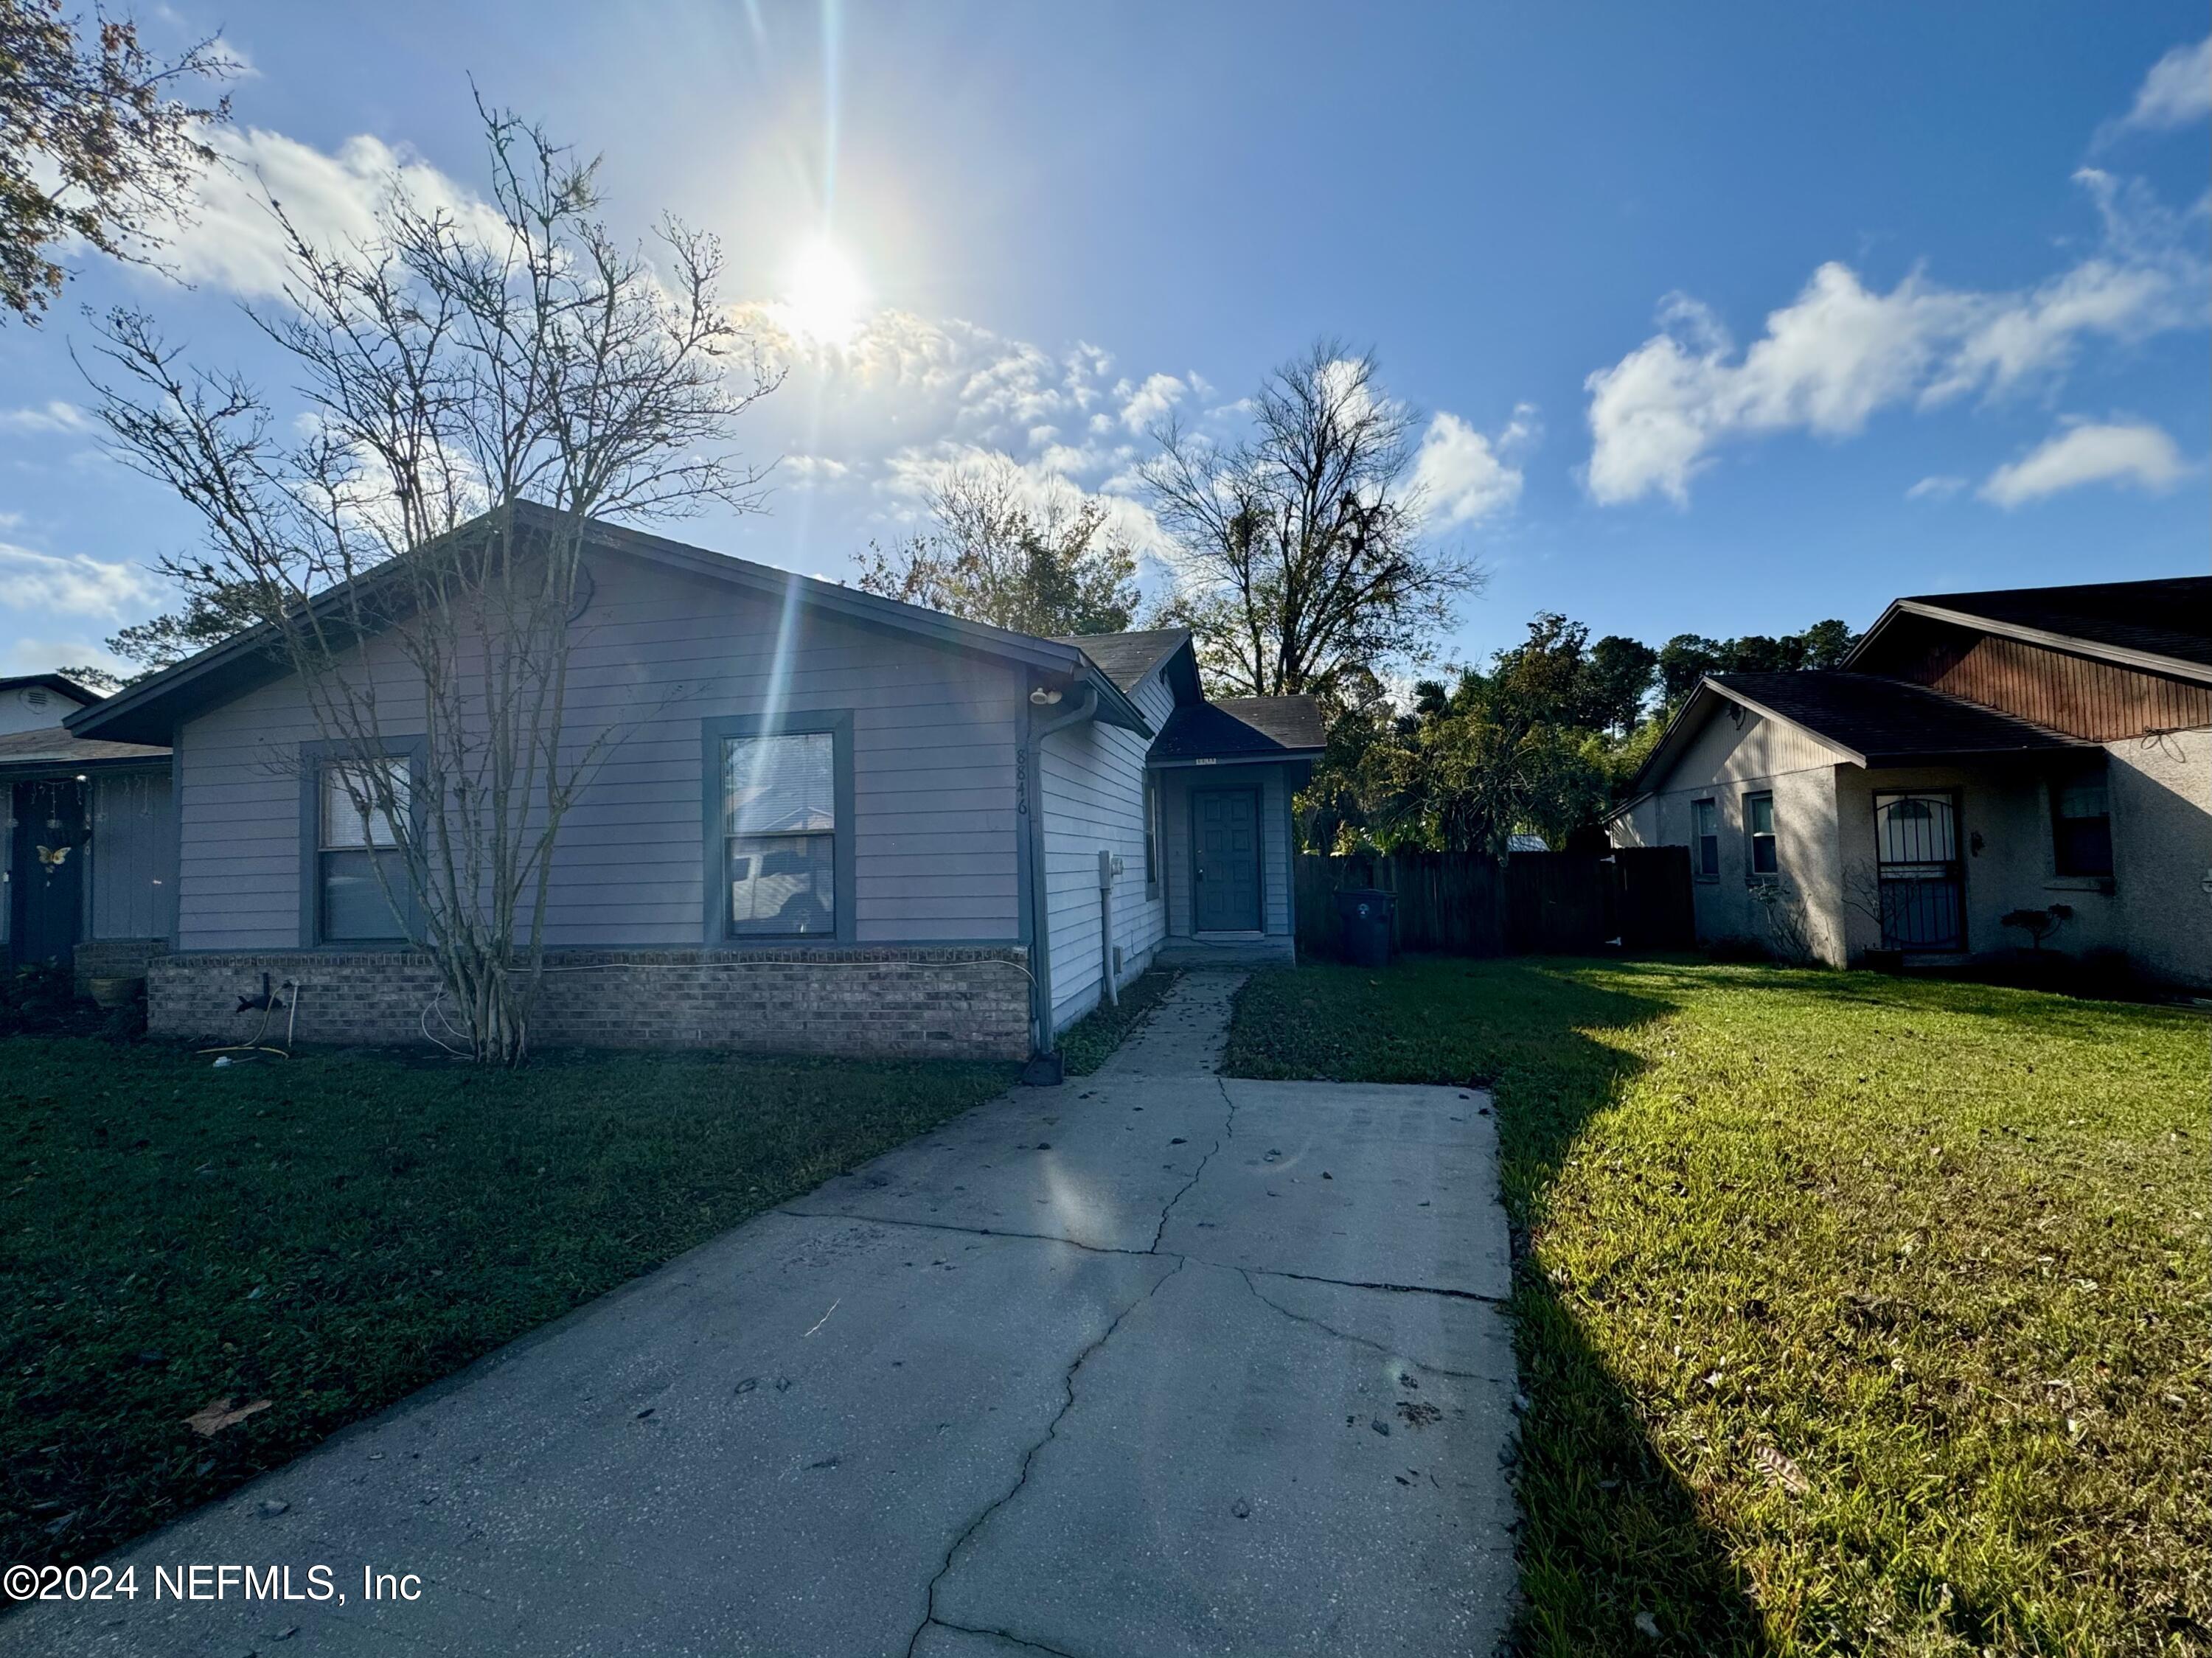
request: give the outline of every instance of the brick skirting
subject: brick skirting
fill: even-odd
[[[81,999],[90,996],[90,980],[103,977],[137,978],[147,975],[150,961],[167,954],[169,947],[167,939],[107,939],[81,942],[74,947],[73,977],[75,993]]]
[[[1021,1059],[1029,1052],[1028,952],[1010,945],[972,948],[890,946],[811,950],[553,951],[532,1026],[533,1048],[712,1048],[848,1056]],[[155,1035],[246,1042],[262,1016],[236,1011],[240,997],[258,993],[264,972],[283,1000],[287,982],[298,985],[295,1040],[300,1043],[424,1048],[424,1027],[454,1042],[439,1013],[440,977],[427,955],[397,950],[369,952],[181,953],[151,963],[149,971],[149,1031]],[[282,1042],[289,1005],[271,1017],[270,1039]]]

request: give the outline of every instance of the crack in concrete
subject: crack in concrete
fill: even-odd
[[[1162,1210],[1149,1253],[1159,1254],[1159,1246],[1168,1218],[1173,1209],[1198,1183],[1213,1157],[1218,1152],[1225,1140],[1233,1138],[1237,1107],[1223,1080],[1217,1075],[1217,1087],[1224,1100],[1227,1113],[1223,1133],[1198,1163],[1189,1181],[1172,1196]]]
[[[1433,1375],[1479,1382],[1497,1380],[1482,1373],[1456,1370],[1413,1358],[1382,1342],[1344,1330],[1313,1316],[1294,1311],[1267,1297],[1254,1282],[1250,1270],[1235,1268],[1249,1291],[1261,1303],[1285,1318],[1317,1328],[1339,1339],[1376,1351],[1399,1363]]]
[[[1006,1630],[956,1624],[933,1617],[924,1621],[923,1631],[933,1625],[957,1631],[992,1637],[1024,1649],[1048,1655],[1053,1658],[1078,1658],[1065,1649],[1017,1636]],[[919,1631],[915,1639],[921,1638]]]
[[[808,1212],[786,1206],[774,1212],[794,1218],[949,1232],[969,1236],[1006,1238],[1057,1243],[1088,1253],[1144,1259],[1161,1254],[1155,1249],[1138,1250],[1088,1243],[1059,1235],[1020,1231],[1009,1229],[973,1227],[953,1224],[839,1212]]]
[[[1066,1400],[1048,1426],[1045,1434],[1027,1449],[1013,1485],[990,1503],[966,1527],[948,1549],[939,1569],[925,1588],[925,1617],[913,1634],[905,1650],[910,1658],[925,1630],[933,1623],[946,1622],[946,1627],[959,1627],[936,1617],[933,1601],[938,1587],[952,1569],[957,1553],[994,1514],[1013,1500],[1025,1486],[1036,1455],[1056,1436],[1059,1426],[1076,1405],[1075,1377],[1085,1363],[1108,1343],[1130,1314],[1155,1297],[1163,1285],[1182,1271],[1187,1262],[1178,1257],[1175,1266],[1161,1275],[1148,1290],[1118,1313],[1103,1333],[1076,1356],[1063,1374]]]
[[[1188,1259],[1204,1266],[1224,1267],[1238,1272],[1255,1272],[1261,1276],[1327,1284],[1337,1287],[1382,1291],[1397,1294],[1427,1295],[1478,1303],[1502,1308],[1509,1305],[1511,1298],[1469,1291],[1427,1285],[1406,1284],[1383,1281],[1348,1280],[1280,1269],[1249,1268],[1186,1253]]]

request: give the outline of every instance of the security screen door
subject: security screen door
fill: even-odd
[[[1875,798],[1879,901],[1885,948],[1913,951],[1954,952],[1963,950],[1963,867],[1958,854],[1956,797],[1948,793],[1877,793]]]

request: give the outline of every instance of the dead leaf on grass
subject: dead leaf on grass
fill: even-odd
[[[1755,1459],[1761,1468],[1777,1483],[1793,1496],[1803,1496],[1809,1491],[1811,1481],[1789,1457],[1770,1446],[1760,1446],[1755,1453]]]
[[[273,1401],[264,1398],[240,1406],[231,1395],[212,1400],[185,1421],[200,1436],[209,1437],[270,1406]]]

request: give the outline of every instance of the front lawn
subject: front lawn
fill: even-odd
[[[22,1036],[0,1042],[0,1561],[80,1561],[293,1456],[325,1436],[648,1268],[981,1102],[1008,1084],[1015,1067],[986,1064],[807,1061],[731,1055],[608,1055],[543,1061],[520,1075],[356,1054],[311,1055],[222,1068],[167,1047]],[[185,1419],[223,1400],[265,1406],[204,1437]]]
[[[1376,972],[1325,966],[1255,976],[1241,997],[1228,1056],[1231,1075],[1490,1084],[1497,1099],[1508,1212],[1526,1238],[1513,1303],[1528,1411],[1522,1437],[1522,1649],[1542,1654],[2195,1654],[2212,1652],[2212,1249],[2208,1249],[2208,1022],[2197,1012],[1956,984],[1737,966],[1428,959]]]

